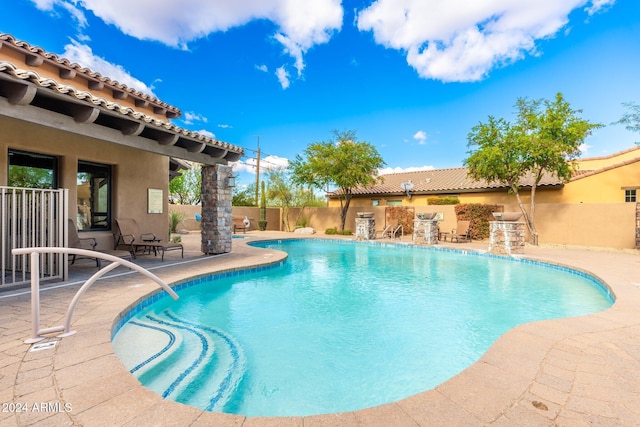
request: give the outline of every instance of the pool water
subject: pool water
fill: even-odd
[[[583,315],[603,310],[613,303],[604,286],[585,274],[558,267],[470,253],[408,246],[313,240],[298,240],[255,244],[289,253],[289,257],[281,266],[228,277],[216,276],[179,291],[178,302],[166,297],[139,312],[115,331],[113,343],[116,354],[141,383],[167,398],[207,410],[252,416],[299,416],[355,410],[395,401],[437,386],[475,362],[499,336],[519,324],[537,320]]]

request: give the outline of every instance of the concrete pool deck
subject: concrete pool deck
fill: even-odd
[[[640,425],[640,255],[635,251],[613,251],[572,248],[526,246],[524,257],[570,266],[593,273],[609,285],[616,297],[615,305],[603,312],[575,318],[545,321],[521,325],[502,336],[476,363],[441,385],[400,401],[354,412],[303,417],[247,417],[203,411],[167,400],[146,389],[127,371],[114,354],[111,345],[111,330],[120,313],[157,288],[156,284],[139,274],[120,268],[114,271],[115,275],[99,281],[83,295],[73,317],[74,337],[47,339],[57,343],[52,349],[33,351],[23,341],[31,336],[30,296],[27,288],[0,291],[0,426],[100,426],[104,425],[129,426],[446,426],[514,425],[537,426]],[[303,237],[291,233],[249,232],[246,239],[234,239],[232,253],[206,257],[199,252],[199,233],[184,236],[185,259],[175,252],[166,253],[164,263],[151,256],[140,257],[135,261],[169,283],[204,274],[276,262],[286,257],[282,252],[248,247],[246,240]],[[69,285],[41,291],[42,328],[62,324],[70,300],[85,279],[95,272],[95,263],[85,259],[72,266]],[[444,243],[445,247],[472,250],[487,250],[488,242]]]

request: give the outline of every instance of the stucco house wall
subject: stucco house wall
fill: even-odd
[[[0,116],[0,146],[3,163],[0,168],[0,185],[7,185],[7,155],[10,148],[51,155],[58,157],[58,187],[69,189],[69,218],[74,218],[77,207],[77,170],[78,160],[107,164],[112,166],[112,218],[129,217],[136,219],[140,225],[144,224],[144,229],[166,239],[168,235],[168,213],[166,209],[160,214],[147,214],[147,188],[164,189],[163,200],[165,207],[168,202],[168,157],[107,143],[102,141],[51,129]],[[112,233],[117,229],[113,223],[111,231],[93,231],[83,232],[83,237],[95,237],[98,241],[100,249],[112,249],[114,243]]]
[[[243,148],[174,125],[170,120],[181,116],[180,110],[150,95],[135,90],[63,58],[17,40],[10,35],[0,33],[0,185],[9,185],[9,149],[57,157],[57,179],[54,186],[69,189],[69,217],[75,220],[78,207],[78,160],[111,166],[111,226],[109,230],[81,231],[83,237],[96,237],[99,249],[114,248],[115,218],[130,217],[137,221],[142,232],[154,233],[160,239],[167,239],[169,229],[168,188],[171,164],[173,174],[184,160],[203,164],[217,184],[210,194],[223,198],[230,194],[226,169],[228,162],[239,160],[243,154]],[[231,239],[226,212],[214,212],[206,206],[207,218],[223,216],[218,224],[211,225],[212,241]],[[161,213],[148,213],[148,189],[162,190]],[[102,194],[95,200],[104,201]]]

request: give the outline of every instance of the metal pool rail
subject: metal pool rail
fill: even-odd
[[[25,340],[25,344],[32,344],[46,339],[43,335],[58,332],[64,332],[57,337],[71,336],[77,332],[70,329],[71,318],[76,305],[80,298],[93,283],[105,274],[121,265],[136,271],[151,279],[161,287],[175,300],[179,298],[169,285],[147,270],[131,262],[112,255],[90,250],[61,247],[32,247],[15,249],[11,250],[14,255],[21,255],[30,254],[31,260],[31,298],[32,320],[32,337]],[[88,279],[75,294],[67,310],[64,325],[41,329],[40,324],[40,289],[39,266],[39,255],[48,253],[71,254],[103,259],[111,262]]]

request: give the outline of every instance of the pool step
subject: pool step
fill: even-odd
[[[226,333],[211,327],[187,321],[166,310],[160,315],[149,315],[128,323],[135,329],[122,328],[119,339],[131,339],[135,336],[139,339],[154,344],[144,346],[146,354],[126,359],[125,366],[139,379],[142,384],[166,398],[210,411],[221,410],[234,393],[245,372],[245,359],[241,348],[235,340]]]

